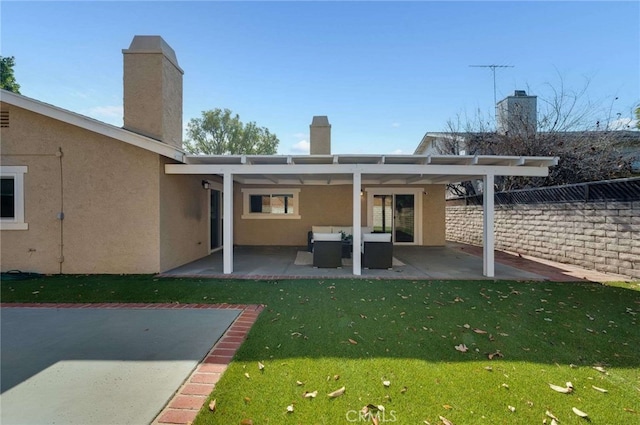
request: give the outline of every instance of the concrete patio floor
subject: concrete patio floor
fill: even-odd
[[[479,279],[576,281],[581,280],[605,281],[610,280],[626,280],[624,276],[613,276],[572,266],[496,251],[495,278],[486,278],[483,274],[482,248],[450,242],[445,247],[394,246],[394,257],[402,262],[404,266],[394,266],[392,270],[362,269],[362,276],[353,276],[351,265],[333,269],[294,264],[298,251],[305,251],[307,247],[236,246],[234,252],[234,272],[229,275],[223,274],[223,260],[221,251],[161,274],[163,276],[183,277],[188,276],[262,279],[279,278],[359,278],[404,279],[462,280]]]

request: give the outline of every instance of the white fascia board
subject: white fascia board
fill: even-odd
[[[109,124],[48,104],[17,94],[2,90],[1,101],[13,106],[21,108],[89,131],[124,142],[143,149],[183,162],[185,154],[184,152],[167,144]]]
[[[539,176],[543,177],[548,175],[548,168],[543,166],[530,167],[526,166],[498,166],[476,165],[410,165],[382,164],[337,164],[285,165],[281,166],[275,165],[244,165],[165,164],[165,174],[222,174],[227,173],[244,175],[283,174],[352,174],[358,172],[364,174],[409,174],[440,175],[482,175]]]

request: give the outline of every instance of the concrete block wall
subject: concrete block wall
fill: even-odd
[[[624,275],[634,279],[640,279],[640,202],[603,202],[598,203],[527,204],[521,205],[500,205],[495,208],[496,249],[505,250],[583,267],[589,269]],[[446,236],[448,240],[482,246],[482,206],[446,206]]]

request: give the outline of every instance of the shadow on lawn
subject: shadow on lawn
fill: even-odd
[[[257,360],[300,357],[317,358],[416,358],[433,362],[486,361],[492,353],[495,360],[585,365],[601,364],[618,367],[639,367],[640,361],[636,351],[640,343],[640,292],[627,289],[586,283],[508,282],[346,281],[270,282],[278,296],[271,300],[236,356],[237,360]],[[463,343],[469,350],[463,353],[454,348]]]

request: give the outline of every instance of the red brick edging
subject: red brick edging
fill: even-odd
[[[241,308],[242,312],[225,332],[191,374],[169,402],[151,424],[176,424],[185,425],[193,421],[229,364],[238,348],[242,345],[249,331],[263,309],[263,305],[226,305],[220,308]]]
[[[185,381],[172,398],[154,420],[151,424],[170,424],[185,425],[191,423],[194,419],[231,361],[237,350],[243,343],[249,331],[263,309],[263,305],[202,304],[159,303],[155,304],[129,303],[66,303],[62,304],[50,303],[0,303],[0,308],[106,308],[110,309],[123,308],[154,309],[180,309],[195,308],[210,309],[238,309],[242,310],[236,319]]]

